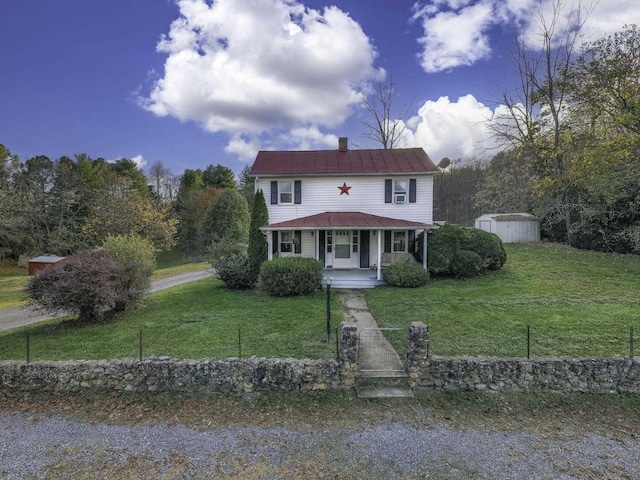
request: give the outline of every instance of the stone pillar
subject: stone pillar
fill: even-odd
[[[339,353],[338,357],[340,364],[341,375],[344,388],[350,388],[355,386],[355,381],[358,370],[358,333],[356,325],[351,323],[342,322],[340,332]]]
[[[428,328],[423,322],[411,322],[406,340],[405,367],[409,377],[409,383],[411,387],[417,387],[421,382],[422,378],[426,375],[429,364],[429,333]]]

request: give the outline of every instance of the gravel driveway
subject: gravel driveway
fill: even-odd
[[[0,310],[0,331],[7,330],[55,318],[64,314],[52,315],[50,314],[44,315],[28,307],[19,307]],[[191,272],[175,276],[152,282],[150,292],[154,292],[185,283],[201,279],[213,274],[212,270],[202,270],[204,271]]]
[[[8,480],[43,478],[251,478],[289,479],[300,478],[380,479],[408,478],[467,479],[518,479],[637,478],[640,473],[640,443],[638,439],[621,441],[594,434],[567,439],[545,438],[539,434],[492,432],[452,429],[437,425],[423,428],[391,422],[373,427],[316,429],[266,428],[250,426],[200,429],[179,425],[114,425],[77,420],[68,415],[15,413],[0,416],[0,478]]]

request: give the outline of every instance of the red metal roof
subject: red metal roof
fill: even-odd
[[[311,175],[344,174],[378,174],[435,173],[439,171],[422,148],[411,148],[407,149],[375,149],[342,151],[336,150],[302,151],[259,151],[250,173],[253,176]]]
[[[357,212],[323,212],[323,213],[272,224],[262,227],[265,230],[313,229],[342,229],[380,229],[385,230],[402,228],[403,229],[421,229],[431,227],[432,225],[424,223],[391,218]]]

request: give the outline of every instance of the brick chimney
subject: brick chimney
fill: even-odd
[[[342,152],[347,152],[348,150],[348,138],[346,137],[340,137],[339,140],[339,151]]]

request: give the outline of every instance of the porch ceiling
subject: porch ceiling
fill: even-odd
[[[434,225],[400,219],[385,217],[359,212],[323,212],[323,213],[272,224],[262,227],[262,230],[286,230],[297,229],[304,230],[327,229],[374,229],[387,230],[403,228],[422,229],[433,227]]]

